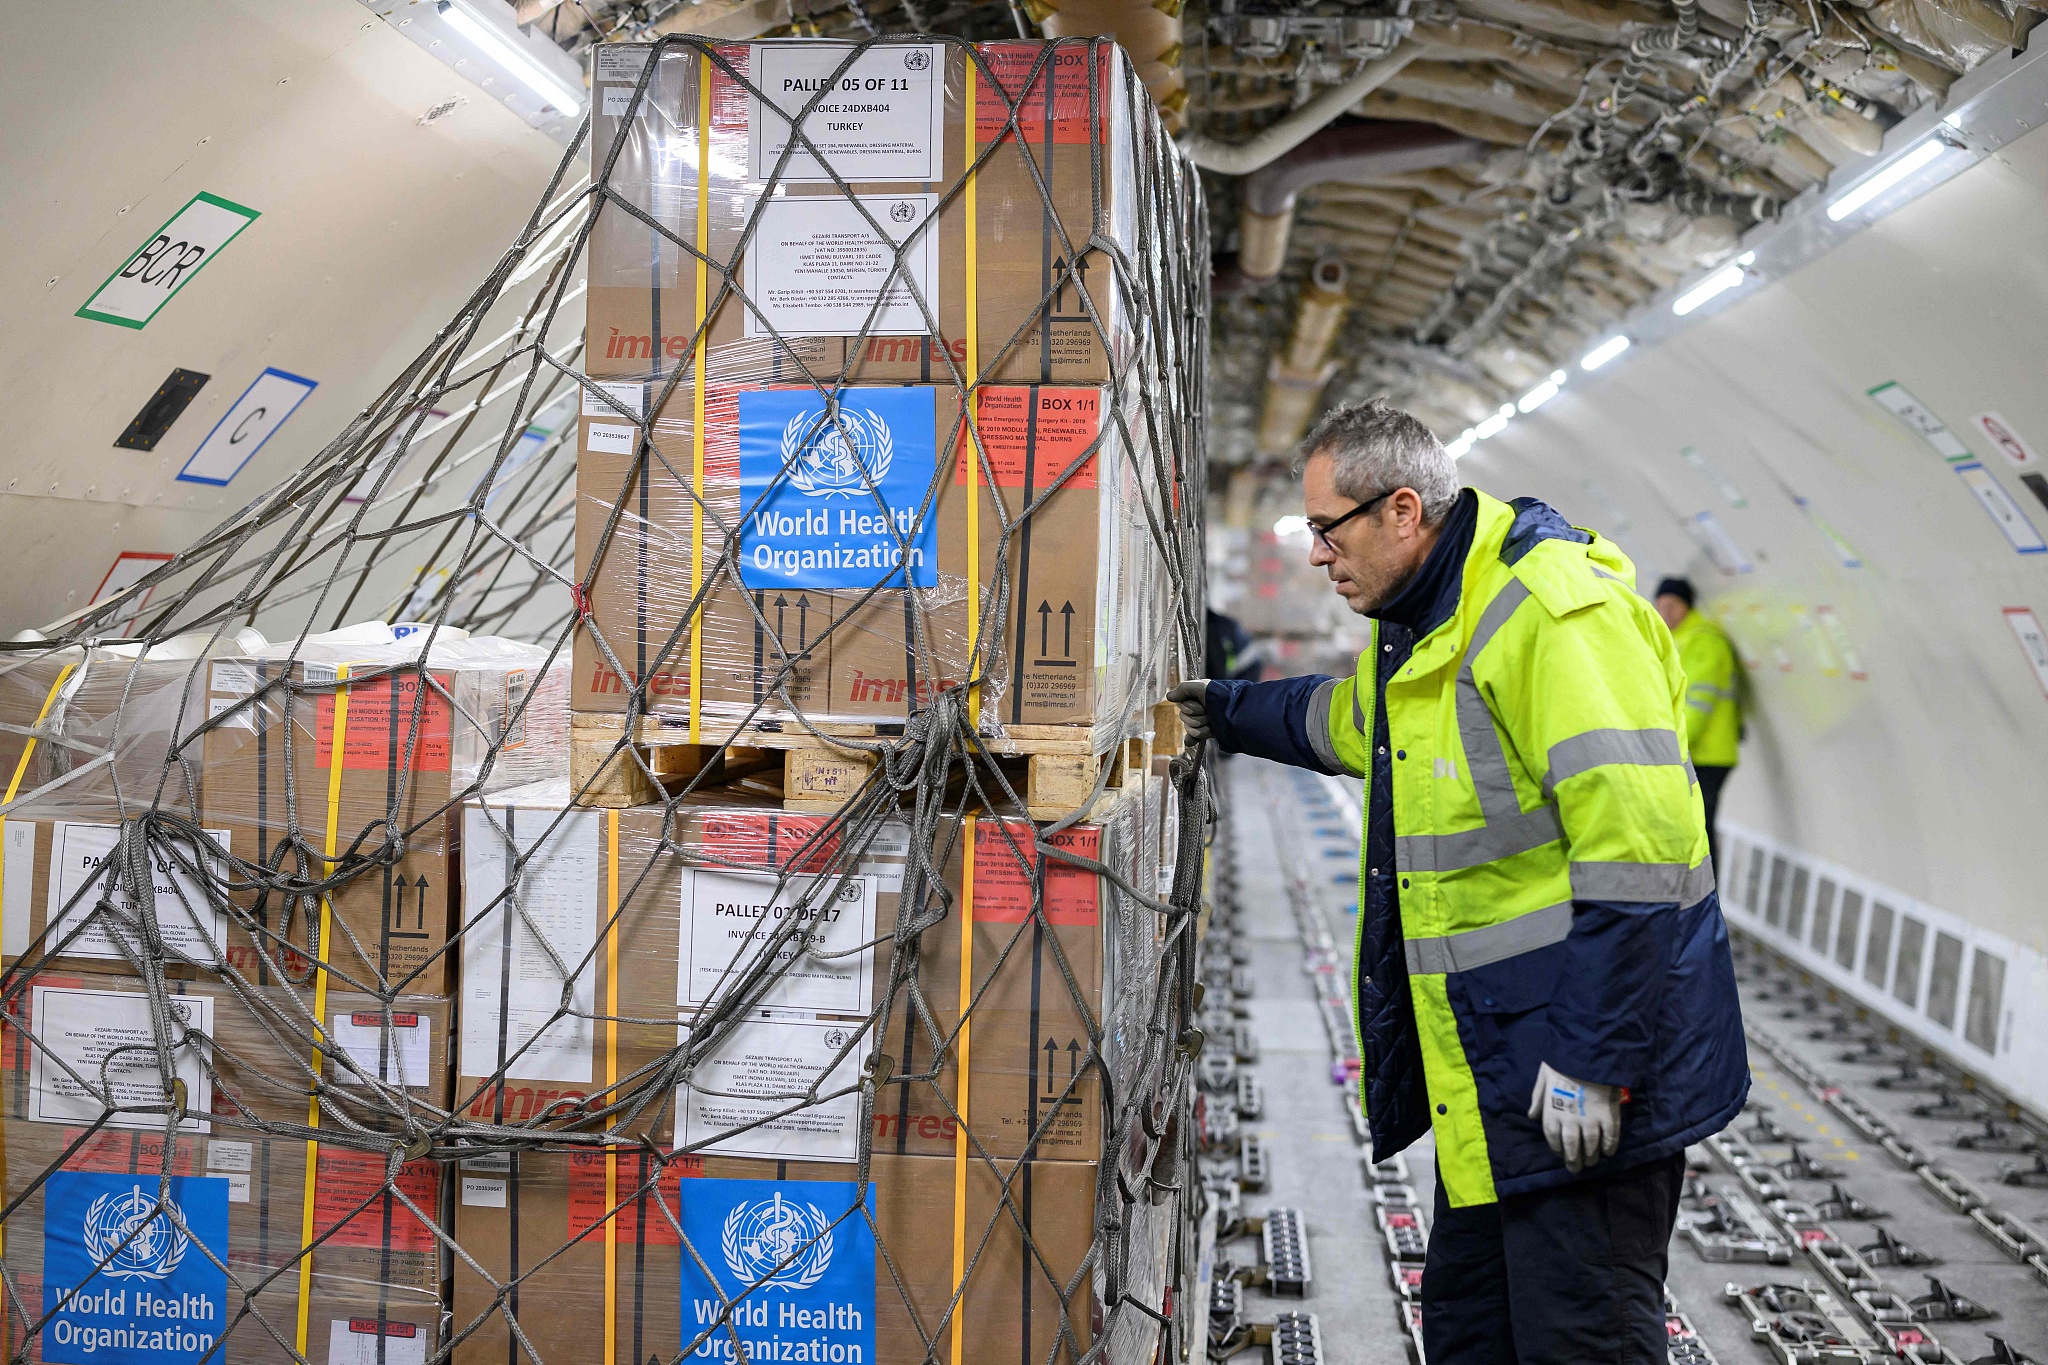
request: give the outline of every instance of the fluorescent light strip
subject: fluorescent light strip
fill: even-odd
[[[571,117],[581,114],[583,104],[581,91],[573,91],[563,79],[545,68],[530,54],[523,51],[491,25],[471,13],[453,0],[442,0],[437,12],[451,27],[536,94]]]
[[[1673,314],[1680,316],[1687,315],[1715,297],[1739,286],[1745,278],[1745,267],[1754,261],[1755,252],[1745,252],[1729,265],[1716,272],[1676,300],[1672,306]]]
[[[1938,137],[1930,137],[1857,185],[1827,207],[1826,215],[1829,220],[1838,222],[1862,208],[1871,201],[1939,158],[1949,147]]]
[[[1509,420],[1507,415],[1497,413],[1483,421],[1473,428],[1473,439],[1482,441],[1490,438],[1506,428]]]
[[[1627,350],[1633,342],[1625,333],[1606,340],[1584,356],[1580,362],[1581,368],[1588,372],[1595,371]]]
[[[1520,398],[1516,405],[1519,411],[1524,414],[1530,413],[1560,393],[1560,385],[1553,380],[1545,380]]]

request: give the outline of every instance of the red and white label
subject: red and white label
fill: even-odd
[[[89,605],[98,605],[138,583],[141,579],[173,558],[171,553],[127,551],[119,554],[97,587]],[[129,614],[111,623],[103,633],[124,636],[132,632],[142,611],[156,590],[153,586],[126,600]]]
[[[2009,422],[1996,412],[1982,412],[1971,419],[1975,429],[2015,466],[2025,470],[2040,470],[2043,466],[2042,460]]]
[[[1041,857],[1034,843],[1035,827],[1028,821],[982,820],[975,829],[973,915],[978,922],[1021,923],[1032,913],[1031,872]],[[1100,922],[1100,888],[1097,874],[1053,858],[1044,870],[1044,909],[1047,922],[1053,925],[1093,925]],[[1063,830],[1046,838],[1053,847],[1090,860],[1100,860],[1101,830],[1093,827]]]

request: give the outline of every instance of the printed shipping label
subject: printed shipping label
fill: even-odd
[[[362,1073],[378,1080],[414,1087],[428,1085],[431,1072],[432,1022],[417,1013],[393,1011],[388,1037],[381,1012],[366,1012],[334,1015],[330,1037]],[[334,1078],[337,1084],[358,1084],[357,1078],[339,1069]]]
[[[772,940],[779,974],[758,1003],[764,1006],[821,1013],[865,1015],[871,1007],[875,951],[856,950],[873,938],[878,890],[874,877],[852,875],[833,893],[836,879],[793,875],[779,886],[776,874],[692,868],[683,874],[681,913],[684,927],[678,986],[678,1005],[693,1009],[732,991],[735,978],[756,966]],[[794,916],[801,926],[784,938],[779,936]]]
[[[873,1235],[874,1185],[868,1184],[863,1215],[861,1187],[854,1182],[706,1179],[681,1182],[681,1223],[691,1245],[702,1249],[715,1281],[688,1256],[682,1269],[681,1310],[685,1332],[700,1332],[726,1314],[750,1360],[874,1360],[875,1356],[876,1249]],[[728,1311],[732,1296],[743,1294]]]
[[[630,455],[634,452],[638,435],[637,428],[615,423],[592,422],[586,425],[584,435],[584,449],[586,453]]]
[[[423,704],[415,701],[422,682],[417,673],[392,675],[349,687],[345,729],[343,766],[347,770],[384,770],[404,761],[410,748],[411,772],[447,772],[450,766],[451,709],[445,696],[428,686]],[[317,696],[317,766],[324,769],[332,764],[337,694],[329,693]]]
[[[48,1178],[43,1226],[43,1310],[52,1315],[42,1331],[42,1359],[55,1365],[177,1365],[221,1357],[216,1345],[225,1328],[227,1301],[226,1263],[230,1260],[228,1181],[221,1179],[173,1176],[166,1201],[177,1220],[159,1202],[159,1183],[145,1176],[59,1171]]]
[[[1032,901],[1031,870],[1041,859],[1034,842],[1035,828],[1030,822],[983,820],[976,824],[973,913],[977,921],[1020,924],[1031,914]],[[1095,925],[1100,921],[1100,885],[1096,873],[1055,860],[1048,861],[1044,871],[1044,908],[1047,921],[1054,925]],[[1047,837],[1047,843],[1077,856],[1099,861],[1101,833],[1099,828],[1066,829]]]
[[[398,1253],[425,1253],[436,1249],[432,1230],[390,1192],[379,1193],[385,1186],[385,1160],[382,1155],[323,1145],[320,1149],[314,1199],[315,1235],[324,1238],[330,1229],[336,1229],[325,1245],[375,1249],[388,1248]],[[393,1183],[411,1203],[432,1218],[437,1210],[440,1165],[428,1158],[402,1165]]]
[[[507,1208],[507,1181],[503,1178],[463,1174],[461,1178],[460,1197],[462,1205],[473,1207]]]
[[[886,894],[899,893],[904,882],[911,834],[910,827],[904,823],[888,822],[877,829],[857,869],[860,873],[874,877],[880,891]]]
[[[603,817],[596,812],[472,807],[465,812],[465,904],[469,922],[463,936],[460,1065],[463,1076],[491,1076],[502,1068],[509,1079],[590,1082],[593,1064],[594,1026],[588,1017],[553,1018],[562,1002],[562,979],[556,961],[572,965],[584,961],[597,940],[599,853]],[[570,1006],[584,1017],[595,1010],[594,972],[575,973]],[[521,916],[503,896],[512,863],[525,854],[519,889]],[[517,925],[508,945],[506,923]]]
[[[621,409],[635,417],[643,416],[645,404],[645,384],[641,381],[605,381],[585,380],[581,393],[581,415],[587,417],[603,417],[618,420],[621,416]]]
[[[696,1150],[724,1155],[807,1160],[853,1161],[858,1159],[860,1050],[857,1046],[835,1061],[854,1036],[857,1025],[761,1011],[735,1029],[695,1066],[696,1085],[679,1089],[677,1148],[709,1142]],[[783,1114],[815,1089],[819,1094],[847,1093]]]
[[[937,586],[936,517],[923,512],[936,469],[935,392],[932,388],[842,388],[836,413],[828,419],[824,400],[811,390],[742,391],[738,399],[738,453],[743,517],[739,575],[753,589],[867,589],[878,584],[927,588]]]
[[[1954,466],[1957,472],[2018,553],[2025,554],[2048,553],[2048,544],[1995,477],[1980,463],[1973,462]]]
[[[997,486],[1040,493],[1078,464],[1062,489],[1095,489],[1100,449],[1090,450],[1102,430],[1099,390],[1090,389],[1017,388],[983,389],[978,396],[976,428],[989,463],[981,467],[971,432],[961,430],[954,482],[966,486],[972,473],[977,482],[984,481],[990,468]]]
[[[113,1127],[162,1130],[165,1108],[170,1102],[158,1074],[149,998],[138,993],[32,986],[31,1024],[41,1046],[31,1049],[29,1119],[41,1122],[90,1124],[106,1109],[97,1093],[103,1063],[107,1063],[107,1097],[115,1107],[140,1106],[136,1111],[115,1113],[107,1121]],[[212,1108],[212,1083],[206,1067],[208,1045],[186,1034],[187,1027],[209,1037],[213,1030],[213,1000],[203,996],[171,996],[165,1003],[173,1018],[171,1046],[176,1078],[185,1084],[187,1116],[179,1125],[183,1132],[210,1132],[206,1115]]]
[[[166,1166],[165,1140],[161,1132],[142,1131],[119,1133],[102,1130],[85,1137],[85,1130],[67,1126],[63,1131],[63,1141],[72,1154],[64,1161],[64,1169],[71,1170],[155,1175],[163,1172]],[[168,1167],[173,1175],[196,1175],[209,1173],[201,1170],[197,1145],[181,1136],[172,1147]]]
[[[601,83],[622,82],[637,84],[652,49],[645,46],[630,44],[603,44],[595,48],[595,81]]]
[[[135,915],[138,909],[120,887],[113,868],[100,875],[118,842],[119,826],[60,822],[53,829],[48,911],[57,919],[43,945],[52,950],[76,927],[85,927],[62,951],[64,955],[119,960],[124,958],[104,915],[93,913],[99,900],[108,893],[122,915]],[[169,849],[151,849],[155,919],[167,948],[202,963],[217,962],[226,927],[222,914],[213,908],[201,879],[177,861],[193,857],[191,845],[180,843]],[[230,833],[225,829],[204,831],[222,852],[230,849]],[[225,869],[216,857],[212,872],[223,876]]]
[[[327,1365],[425,1365],[427,1336],[417,1323],[368,1319],[333,1319],[330,1328]]]
[[[847,197],[769,197],[759,207],[756,233],[744,257],[745,289],[754,306],[745,313],[745,336],[751,340],[772,340],[780,336],[923,336],[934,332],[939,314],[939,252],[936,225],[926,226],[940,199],[934,194],[902,194]]]
[[[975,81],[977,141],[983,145],[1005,135],[1014,103],[1017,132],[1006,134],[1013,139],[1021,134],[1045,167],[1049,125],[1051,146],[1086,146],[1092,139],[1090,129],[1100,127],[1102,141],[1107,141],[1112,99],[1122,98],[1112,77],[1111,56],[1106,50],[1098,55],[1099,81],[1091,102],[1087,50],[1079,45],[1053,48],[1040,42],[983,44],[980,50],[990,78]]]
[[[872,48],[849,61],[854,45],[779,42],[751,47],[752,80],[765,97],[749,100],[749,176],[756,181],[829,182],[836,176],[848,182],[933,181],[943,177],[945,49],[938,44],[894,45]],[[778,173],[782,155],[794,140],[798,144]],[[802,117],[800,142],[793,123]]]

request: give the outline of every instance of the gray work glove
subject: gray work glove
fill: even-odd
[[[1190,751],[1200,742],[1209,738],[1211,734],[1206,705],[1206,692],[1210,681],[1206,679],[1190,679],[1178,685],[1169,692],[1167,700],[1175,704],[1180,714],[1185,732],[1185,748]]]
[[[1546,1142],[1575,1174],[1617,1151],[1620,1138],[1620,1091],[1618,1087],[1571,1079],[1544,1062],[1539,1068],[1527,1117],[1540,1120]]]

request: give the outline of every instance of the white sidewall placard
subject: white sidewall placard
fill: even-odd
[[[259,216],[258,212],[211,194],[198,194],[135,251],[122,266],[79,309],[78,316],[138,329],[146,325],[156,313],[232,240]]]
[[[317,386],[315,381],[267,367],[212,429],[177,476],[179,480],[218,486],[227,485]]]

